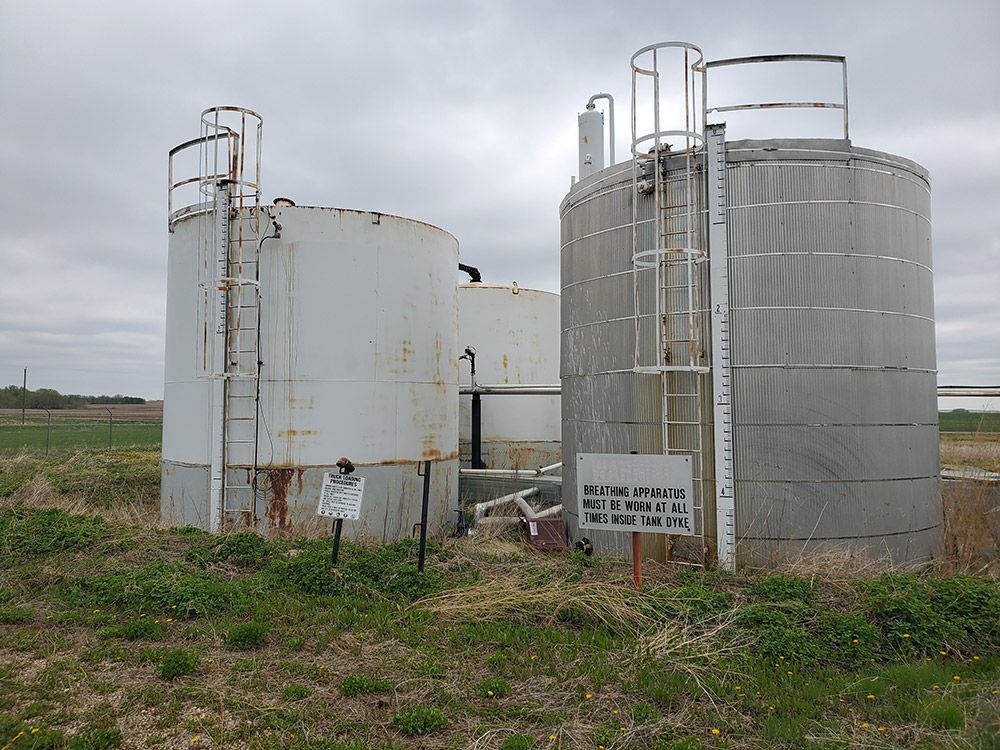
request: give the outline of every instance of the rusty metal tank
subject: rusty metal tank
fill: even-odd
[[[361,519],[345,522],[344,534],[388,541],[409,535],[420,518],[423,478],[417,471],[423,461],[431,461],[429,532],[444,528],[458,493],[458,426],[457,291],[454,279],[459,245],[451,234],[420,221],[368,211],[297,206],[279,200],[279,205],[261,207],[263,224],[280,227],[279,237],[263,239],[259,252],[259,404],[254,461],[248,450],[226,470],[248,476],[256,469],[251,524],[264,533],[299,534],[318,523],[316,510],[324,473],[333,470],[341,455],[351,459],[366,482]],[[161,515],[165,522],[209,528],[210,422],[211,380],[199,369],[205,325],[198,216],[174,222],[169,244]]]
[[[509,285],[468,283],[459,285],[459,348],[472,347],[476,350],[477,381],[482,384],[538,385],[559,383],[559,330],[560,296],[555,293],[519,287],[516,283]],[[481,437],[483,461],[489,469],[531,469],[559,462],[561,441],[560,397],[551,395],[494,395],[482,397]],[[459,446],[463,458],[467,463],[471,456],[471,396],[460,397],[459,418]],[[463,382],[468,382],[468,369],[463,371]]]

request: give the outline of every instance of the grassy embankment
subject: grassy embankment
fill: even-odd
[[[649,566],[645,591],[631,591],[627,565],[573,556],[545,556],[510,542],[465,540],[434,545],[425,577],[415,573],[415,545],[406,541],[384,547],[346,545],[340,567],[330,570],[328,540],[263,539],[245,533],[216,538],[190,529],[160,530],[150,524],[159,458],[155,452],[80,453],[60,460],[0,459],[0,703],[0,748],[29,748],[224,747],[359,750],[366,748],[726,748],[1000,748],[1000,588],[996,580],[930,571],[919,575],[878,571],[845,561],[776,573],[728,575]]]

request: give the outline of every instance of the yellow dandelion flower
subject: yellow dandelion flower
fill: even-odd
[[[719,728],[712,728],[711,730],[711,734],[714,735],[718,735],[721,733]]]
[[[860,726],[861,728],[865,728],[865,729],[869,727],[869,723],[867,722],[862,722]]]
[[[947,655],[947,651],[945,650],[940,650],[939,653],[941,655]]]
[[[192,737],[190,741],[192,744],[196,744],[200,742],[202,738],[195,736],[197,737]]]
[[[593,697],[592,694],[588,693],[586,694],[585,695],[585,699],[589,700],[590,699]]]
[[[786,658],[783,656],[778,656],[779,660],[783,660]]]
[[[936,690],[940,689],[940,685],[938,684],[933,684],[932,686],[932,690]]]
[[[865,697],[869,700],[873,700],[877,697],[873,694],[869,694]]]
[[[538,659],[538,656],[533,654],[533,655],[530,656],[530,659],[533,661]]]
[[[910,638],[910,634],[908,633],[903,633],[902,636],[905,640],[906,639]]]
[[[619,710],[617,709],[615,709],[611,712],[615,715],[617,715],[619,714]]]
[[[174,621],[174,618],[168,618],[164,621],[167,623],[170,623]]]
[[[786,674],[790,676],[792,676],[794,674],[793,671],[787,671]]]
[[[94,608],[93,613],[98,613],[102,611],[99,609],[95,609]]]
[[[981,658],[977,655],[975,655],[971,658],[975,661],[979,661],[980,659]]]
[[[854,644],[858,644],[859,643],[859,639],[856,638],[852,640],[853,645]]]
[[[770,711],[774,711],[775,709],[775,707],[773,705],[769,705],[768,707]]]
[[[32,727],[30,731],[31,734],[35,734],[39,732],[40,730],[40,728],[36,727]]]
[[[994,695],[1000,694],[1000,690],[995,689],[991,691],[991,694]]]
[[[492,690],[488,690],[487,692],[487,696],[489,697],[493,697],[494,693]]]
[[[736,685],[735,688],[736,691],[738,691],[742,690],[742,687],[740,685]]]
[[[959,681],[961,680],[961,676],[957,675],[954,675],[952,679],[955,681]]]
[[[877,731],[882,732],[886,731],[886,728],[882,726],[878,726],[880,727],[877,727]]]
[[[626,727],[624,726],[620,726],[619,729],[619,731],[623,733],[626,731]]]
[[[175,605],[171,605],[170,609],[176,609],[177,607],[176,603]]]
[[[550,735],[549,738],[550,741],[552,741],[556,740],[556,736],[554,735]]]

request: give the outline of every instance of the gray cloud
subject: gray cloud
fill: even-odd
[[[166,151],[198,132],[197,114],[206,106],[236,102],[264,114],[264,196],[289,195],[301,204],[340,205],[409,215],[442,226],[460,238],[463,258],[483,268],[489,278],[558,290],[558,207],[575,169],[575,115],[594,91],[611,91],[620,105],[618,153],[626,154],[629,54],[644,44],[672,37],[701,43],[709,58],[784,51],[841,52],[850,60],[852,131],[854,143],[911,157],[932,171],[939,358],[942,382],[1000,382],[1000,313],[995,310],[1000,282],[1000,144],[1000,10],[993,2],[736,2],[702,6],[669,2],[465,2],[157,3],[6,0],[0,7],[0,191],[0,384],[19,382],[21,366],[29,365],[32,383],[76,391],[161,395],[165,272]],[[774,88],[799,91],[806,83],[835,93],[836,78],[813,72],[718,80],[713,96],[774,98]],[[788,122],[834,134],[837,124],[828,118]],[[753,120],[732,122],[752,135]]]

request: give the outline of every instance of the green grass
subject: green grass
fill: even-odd
[[[4,418],[0,425],[0,455],[12,455],[27,451],[45,451],[47,439],[51,452],[70,450],[107,448],[109,440],[109,426],[107,421],[60,418],[54,411],[50,433],[44,419],[30,418],[22,426],[19,419]],[[157,448],[161,445],[162,423],[158,421],[135,421],[115,420],[111,430],[111,444],[113,448]]]
[[[994,579],[962,575],[888,573],[874,578],[702,573],[649,565],[646,590],[632,591],[629,565],[611,559],[585,564],[572,556],[552,556],[471,540],[434,544],[428,556],[428,576],[417,575],[413,540],[382,546],[344,542],[338,567],[330,566],[328,540],[265,539],[246,533],[217,537],[192,529],[159,529],[121,525],[95,512],[84,514],[18,506],[8,499],[0,509],[0,747],[23,731],[12,747],[52,748],[241,746],[257,750],[396,750],[435,747],[655,750],[678,748],[922,747],[991,748],[1000,706],[1000,584]],[[95,452],[32,465],[29,475],[45,477],[69,496],[111,506],[124,490],[98,491],[96,487],[155,464],[155,459]]]
[[[995,411],[987,412],[949,411],[939,413],[939,429],[943,432],[1000,432],[1000,412]]]

